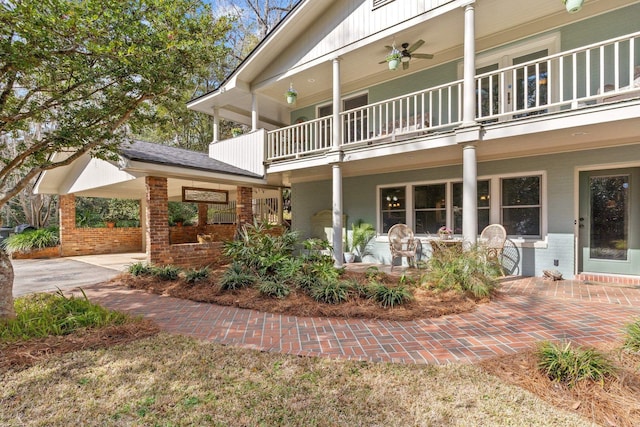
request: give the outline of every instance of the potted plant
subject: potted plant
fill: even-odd
[[[349,232],[345,230],[344,238],[344,242],[343,253],[345,262],[349,263],[353,263],[355,260],[355,253],[353,253],[353,246],[349,238]]]
[[[292,84],[286,92],[285,91],[285,96],[288,104],[294,104],[296,101],[298,93],[297,92],[293,87]]]
[[[567,12],[571,13],[575,13],[581,10],[584,2],[584,0],[562,0],[565,5]]]
[[[178,227],[182,227],[184,224],[185,220],[184,218],[180,216],[175,216],[173,220],[176,226]]]
[[[364,221],[360,220],[356,223],[352,224],[352,250],[356,252],[361,262],[368,253],[367,248],[370,241],[374,238],[376,233],[375,229],[372,224],[363,222]]]
[[[441,240],[447,240],[451,239],[452,235],[452,230],[445,226],[443,226],[439,228],[438,233]]]
[[[389,55],[387,55],[386,60],[388,64],[389,69],[392,70],[396,70],[398,67],[400,63],[401,59],[401,53],[397,49],[393,49]]]
[[[231,131],[233,137],[236,137],[243,134],[242,128],[235,127],[237,128],[232,128]]]

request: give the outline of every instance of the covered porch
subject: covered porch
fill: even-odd
[[[232,239],[238,227],[256,220],[282,225],[282,189],[267,185],[260,176],[211,159],[206,154],[137,141],[121,145],[119,163],[84,157],[65,167],[46,172],[38,180],[36,192],[59,195],[61,256],[71,256],[135,252],[145,252],[147,262],[160,265],[172,264],[184,267],[200,267],[215,263],[221,256],[222,241]],[[129,199],[138,200],[140,205],[140,227],[91,228],[79,227],[76,223],[76,196]],[[170,201],[195,203],[198,209],[196,222],[191,225],[170,225],[169,220],[168,205]]]

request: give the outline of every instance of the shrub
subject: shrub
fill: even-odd
[[[322,281],[322,282],[312,287],[310,291],[312,298],[318,301],[330,304],[337,304],[346,301],[348,298],[350,287],[348,283],[343,281]]]
[[[181,271],[180,267],[172,265],[166,265],[162,266],[158,266],[152,267],[152,272],[153,276],[157,277],[162,280],[166,280],[168,281],[173,280],[177,280]]]
[[[404,286],[387,286],[373,281],[368,287],[368,296],[383,307],[393,307],[413,300],[413,293]]]
[[[210,271],[208,267],[202,267],[204,268],[197,269],[193,268],[185,271],[184,274],[184,278],[186,283],[192,284],[197,282],[208,278],[210,274]]]
[[[601,354],[594,349],[585,349],[580,347],[572,348],[570,342],[563,345],[557,345],[547,341],[539,344],[537,349],[538,367],[541,371],[547,375],[549,379],[572,386],[581,380],[588,379],[595,381],[603,381],[604,377],[615,374],[613,365]]]
[[[142,262],[139,262],[132,264],[128,267],[128,271],[131,275],[136,276],[148,276],[153,275],[153,266]]]
[[[273,297],[278,298],[284,298],[289,295],[291,289],[285,284],[280,282],[270,281],[262,281],[258,286],[260,293]]]
[[[476,297],[485,297],[491,295],[497,285],[497,278],[500,274],[500,266],[487,261],[481,251],[474,249],[462,252],[454,249],[442,248],[429,261],[429,271],[426,277],[436,288],[444,290],[454,290],[471,294]]]
[[[283,259],[292,257],[293,252],[297,241],[297,233],[287,230],[280,235],[273,235],[269,231],[270,227],[267,225],[257,224],[245,226],[238,234],[238,239],[224,243],[224,255],[253,271],[257,275],[265,277],[276,275],[280,265]]]
[[[251,287],[256,281],[256,276],[247,270],[238,262],[233,262],[229,268],[224,273],[221,279],[220,284],[221,289],[226,290],[236,290],[245,287]]]
[[[330,257],[323,257],[303,263],[296,276],[296,283],[298,287],[310,293],[313,288],[327,282],[334,282],[338,280],[341,272],[341,270],[334,268],[333,261]]]
[[[34,230],[28,230],[21,233],[14,234],[8,237],[2,242],[2,246],[9,255],[17,252],[28,252],[35,249],[39,249],[47,247],[53,247],[59,244],[59,233],[57,227],[53,227],[49,228],[46,228]]]
[[[624,344],[624,348],[632,351],[639,352],[640,350],[640,318],[634,322],[627,325],[625,329],[626,335]]]
[[[373,281],[381,281],[385,279],[387,274],[383,272],[378,268],[374,266],[369,266],[365,271],[365,276],[368,280]]]
[[[128,317],[123,314],[107,310],[90,302],[84,294],[84,298],[66,297],[59,291],[55,294],[35,294],[15,299],[16,318],[8,321],[0,329],[0,342],[7,342],[25,339],[38,338],[54,335],[65,335],[82,328],[99,327],[111,324],[121,324],[126,322]]]

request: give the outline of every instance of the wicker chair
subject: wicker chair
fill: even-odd
[[[484,228],[480,237],[480,245],[484,250],[488,260],[493,260],[499,264],[501,264],[501,257],[507,237],[506,229],[501,224],[491,224]]]
[[[417,243],[412,230],[406,224],[395,224],[389,229],[388,234],[391,256],[391,270],[393,271],[394,262],[395,258],[399,258],[406,257],[409,265],[414,267],[417,249]]]

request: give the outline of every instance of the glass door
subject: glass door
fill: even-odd
[[[624,274],[640,274],[639,238],[640,214],[638,208],[640,196],[637,183],[640,173],[637,167],[632,169],[584,172],[580,174],[580,216],[578,220],[581,263],[580,271],[601,273]]]

